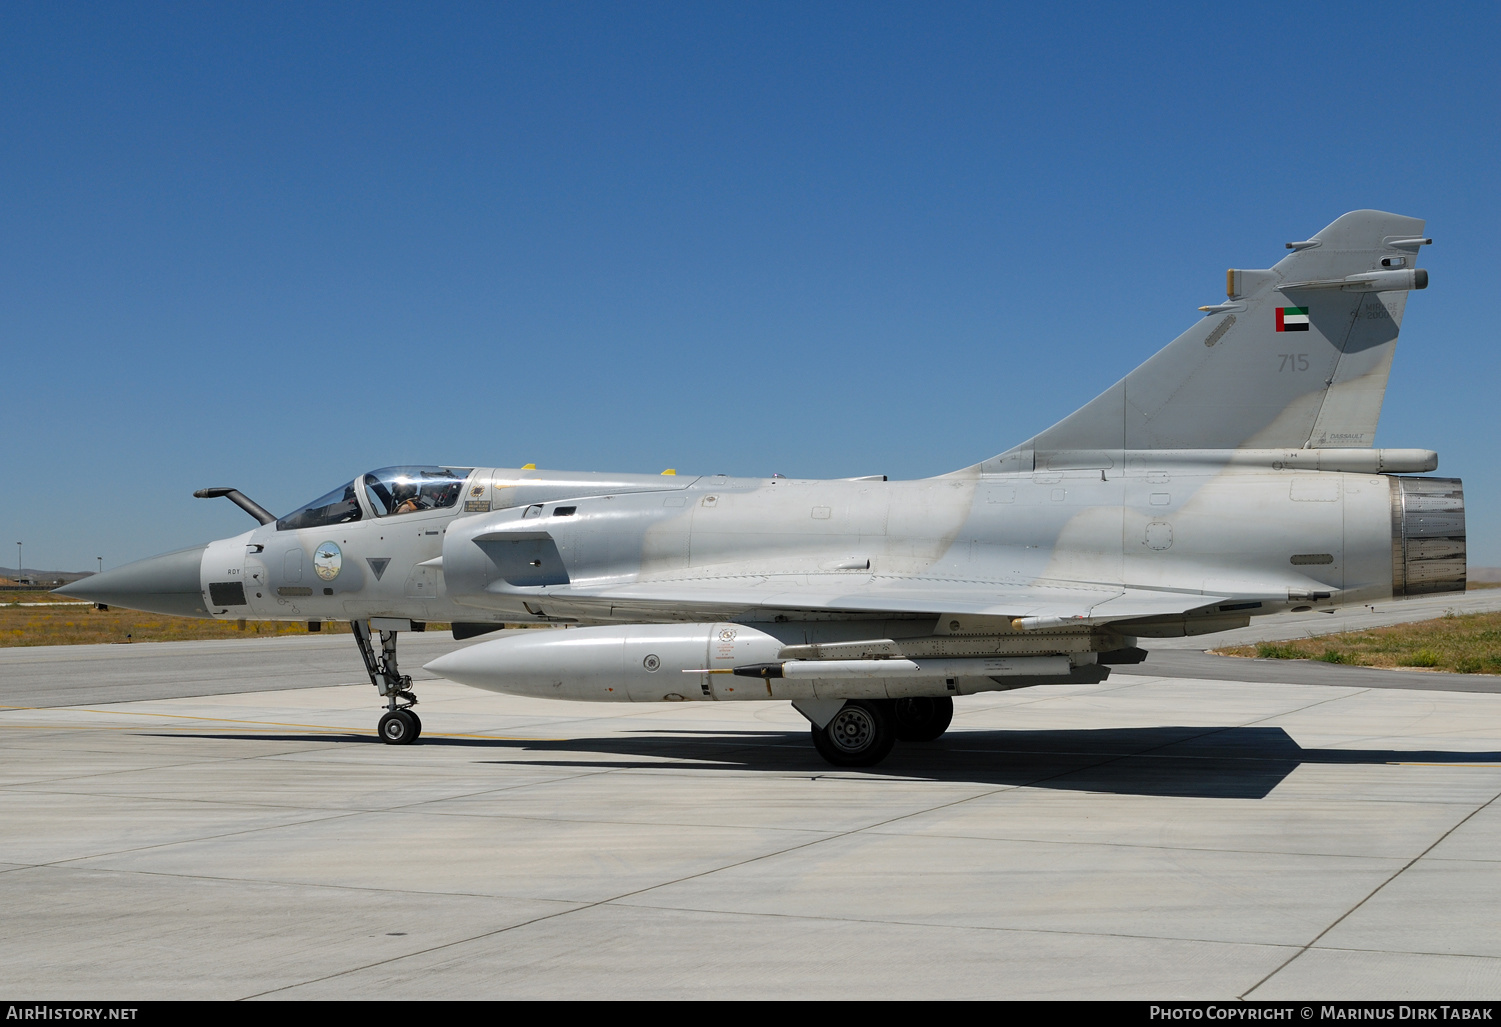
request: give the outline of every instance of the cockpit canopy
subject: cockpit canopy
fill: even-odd
[[[375,515],[382,516],[448,508],[456,505],[465,481],[472,469],[450,468],[431,466],[399,466],[384,468],[364,475],[362,479],[366,496]]]
[[[362,490],[371,513],[379,517],[455,507],[465,480],[473,469],[412,465],[383,468],[361,476],[276,521],[278,530],[320,527],[357,521],[365,514],[358,497]]]

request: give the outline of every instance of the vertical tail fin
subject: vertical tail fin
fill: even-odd
[[[1423,220],[1370,210],[1347,213],[1308,240],[1286,244],[1294,251],[1269,270],[1228,272],[1228,302],[1202,308],[1207,316],[1093,401],[1028,442],[982,464],[983,470],[1026,470],[1035,467],[1094,466],[1112,452],[1136,450],[1366,448],[1372,446],[1408,291],[1426,287],[1428,273],[1413,266],[1423,239]]]

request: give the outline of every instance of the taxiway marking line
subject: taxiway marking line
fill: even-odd
[[[1422,762],[1389,762],[1384,765],[1395,766],[1418,766],[1441,767],[1501,768],[1501,763],[1444,763]]]

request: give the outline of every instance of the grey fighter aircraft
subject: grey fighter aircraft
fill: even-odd
[[[410,743],[420,732],[411,680],[397,669],[397,633],[451,621],[456,639],[500,633],[427,665],[442,677],[488,690],[561,699],[646,702],[789,700],[811,723],[815,748],[834,765],[874,765],[899,741],[935,740],[951,723],[954,696],[1040,685],[1100,682],[1114,666],[1141,661],[1140,640],[1227,630],[1255,616],[1465,588],[1464,500],[1459,479],[1401,476],[1437,468],[1434,451],[1371,448],[1409,291],[1427,286],[1427,271],[1416,267],[1425,222],[1369,209],[1345,214],[1268,269],[1228,271],[1226,301],[1201,308],[1202,319],[1115,385],[1058,424],[998,456],[939,477],[910,481],[614,474],[442,466],[389,467],[365,474],[279,519],[233,489],[203,489],[197,496],[227,496],[261,522],[245,534],[123,566],[58,590],[103,604],[218,619],[349,620],[371,681],[387,707],[377,730],[386,743]],[[499,630],[518,621],[573,626],[567,631]]]

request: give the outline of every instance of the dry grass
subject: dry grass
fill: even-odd
[[[0,591],[0,608],[18,604],[55,603],[70,603],[77,604],[79,600],[55,594],[47,590],[33,590],[21,591]]]
[[[1332,663],[1375,667],[1425,669],[1463,673],[1501,674],[1501,612],[1443,616],[1437,619],[1293,641],[1264,643],[1214,650],[1221,655],[1275,659],[1309,659]]]
[[[310,633],[306,622],[242,622],[168,616],[114,608],[102,611],[93,606],[46,592],[0,593],[0,647],[200,640],[269,637]],[[348,621],[323,621],[321,631],[350,634]],[[426,625],[428,631],[449,631],[450,624],[431,622]],[[546,625],[522,624],[509,627],[541,627]]]
[[[112,608],[103,612],[90,605],[48,603],[42,606],[19,606],[0,603],[0,647],[238,638],[309,633],[304,622],[248,622],[242,630],[235,622],[169,616]],[[346,625],[329,623],[322,629],[349,631]],[[29,598],[26,602],[46,602]]]

